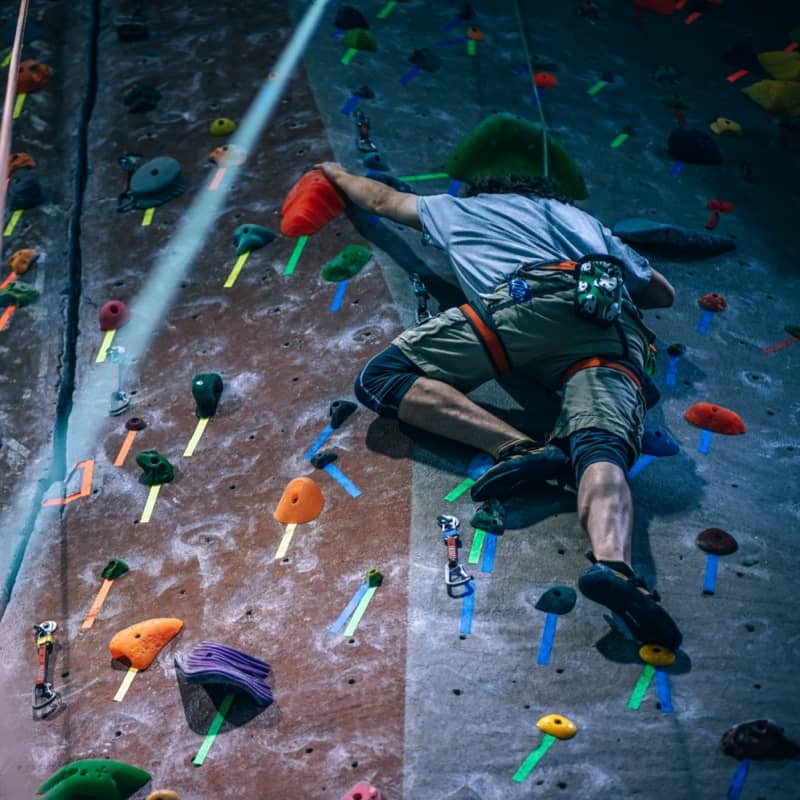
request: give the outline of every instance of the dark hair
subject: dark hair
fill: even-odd
[[[483,193],[494,194],[510,194],[533,195],[538,197],[555,199],[568,204],[570,200],[560,189],[558,183],[549,177],[541,176],[512,175],[498,177],[488,176],[474,178],[466,183],[466,193],[468,197]]]

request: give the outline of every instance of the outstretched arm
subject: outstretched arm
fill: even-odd
[[[675,296],[675,290],[663,274],[652,268],[652,275],[649,283],[640,291],[633,295],[633,299],[638,307],[645,309],[668,307],[673,304]]]
[[[421,230],[422,226],[417,213],[415,195],[398,191],[380,182],[351,174],[336,162],[324,162],[314,166],[321,169],[331,182],[346,195],[349,200],[362,209],[397,222]]]

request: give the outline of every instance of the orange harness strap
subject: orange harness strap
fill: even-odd
[[[565,372],[562,377],[562,383],[565,384],[578,372],[584,369],[590,368],[603,367],[615,370],[621,372],[630,378],[641,392],[641,381],[634,371],[622,364],[602,357],[590,357],[579,361],[570,366]]]
[[[503,346],[497,334],[488,327],[471,305],[467,304],[460,305],[460,308],[482,342],[498,374],[504,374],[510,371],[510,365]]]

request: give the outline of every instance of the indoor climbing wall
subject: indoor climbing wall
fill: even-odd
[[[136,798],[356,798],[477,800],[536,797],[789,798],[800,777],[791,740],[800,736],[793,670],[799,647],[790,594],[796,569],[798,408],[795,207],[800,130],[800,23],[782,3],[613,1],[563,3],[485,2],[239,3],[223,12],[217,3],[51,2],[31,3],[13,123],[12,159],[2,246],[9,271],[0,294],[3,580],[0,797],[121,795]],[[489,464],[485,456],[353,408],[352,380],[362,365],[416,318],[423,280],[432,312],[460,301],[445,259],[410,230],[349,209],[311,167],[327,159],[416,194],[462,193],[468,176],[512,163],[542,169],[543,127],[548,133],[551,172],[579,203],[652,260],[678,290],[675,306],[645,315],[658,337],[656,382],[663,401],[648,414],[645,452],[628,474],[636,508],[633,560],[682,627],[685,642],[676,656],[644,650],[574,589],[588,543],[576,524],[574,494],[549,487],[504,504],[500,519],[476,519],[468,488]],[[510,382],[484,387],[474,396],[528,433],[543,433],[554,420],[556,400]],[[460,521],[461,560],[473,579],[447,590],[441,513]],[[325,9],[289,78],[275,66],[317,6]],[[271,86],[289,79],[267,124],[243,149],[241,143]],[[2,2],[6,53],[12,45],[17,3]],[[732,725],[750,720],[771,720],[725,735]]]

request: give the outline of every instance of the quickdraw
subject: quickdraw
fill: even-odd
[[[440,527],[442,536],[447,549],[447,562],[445,566],[445,583],[450,597],[457,596],[452,593],[456,587],[463,586],[472,581],[473,577],[458,560],[458,549],[461,545],[460,536],[460,522],[456,516],[442,514],[437,517],[437,522]]]
[[[49,667],[49,659],[54,647],[55,640],[53,635],[57,627],[57,622],[49,620],[34,625],[35,639],[38,655],[38,664],[37,673],[32,695],[32,706],[34,719],[43,718],[54,712],[59,704],[60,694],[53,689],[52,683],[48,681]]]

